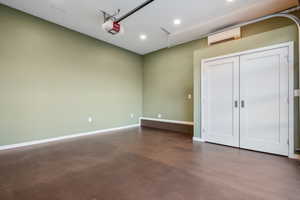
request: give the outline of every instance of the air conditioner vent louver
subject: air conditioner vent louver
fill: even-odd
[[[212,45],[217,44],[228,41],[233,40],[240,39],[241,37],[241,30],[240,28],[236,28],[231,30],[223,32],[213,35],[209,36],[208,39],[208,45]]]

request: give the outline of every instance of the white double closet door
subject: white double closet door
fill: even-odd
[[[203,64],[203,81],[202,92],[203,98],[202,133],[205,141],[216,143],[253,150],[283,155],[288,155],[288,136],[289,112],[288,99],[289,95],[288,66],[288,47],[269,50],[237,56],[208,61]]]

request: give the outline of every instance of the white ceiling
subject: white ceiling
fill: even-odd
[[[0,0],[1,3],[66,27],[71,29],[140,54],[145,54],[168,46],[166,34],[159,29],[163,27],[172,33],[172,40],[174,44],[190,41],[195,39],[201,35],[221,27],[258,17],[291,7],[297,4],[297,0],[236,0],[230,3],[225,0],[155,0],[155,1],[122,22],[126,32],[122,35],[114,36],[108,34],[102,30],[101,26],[103,18],[99,11],[100,9],[112,13],[117,9],[121,9],[120,16],[146,1],[147,0],[48,0]],[[182,20],[182,24],[178,26],[173,26],[173,21],[176,17]],[[148,37],[144,42],[139,39],[139,34],[146,34]]]

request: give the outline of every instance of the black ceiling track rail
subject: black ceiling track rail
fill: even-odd
[[[122,16],[118,19],[115,21],[118,23],[122,21],[128,17],[135,13],[146,6],[153,2],[155,0],[148,0],[139,6],[135,8],[126,14]]]

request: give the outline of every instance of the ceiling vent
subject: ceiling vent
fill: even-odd
[[[208,39],[208,45],[212,45],[217,44],[228,41],[233,40],[240,39],[241,37],[241,29],[240,27],[238,28],[232,29],[228,31],[223,32],[209,36]]]

